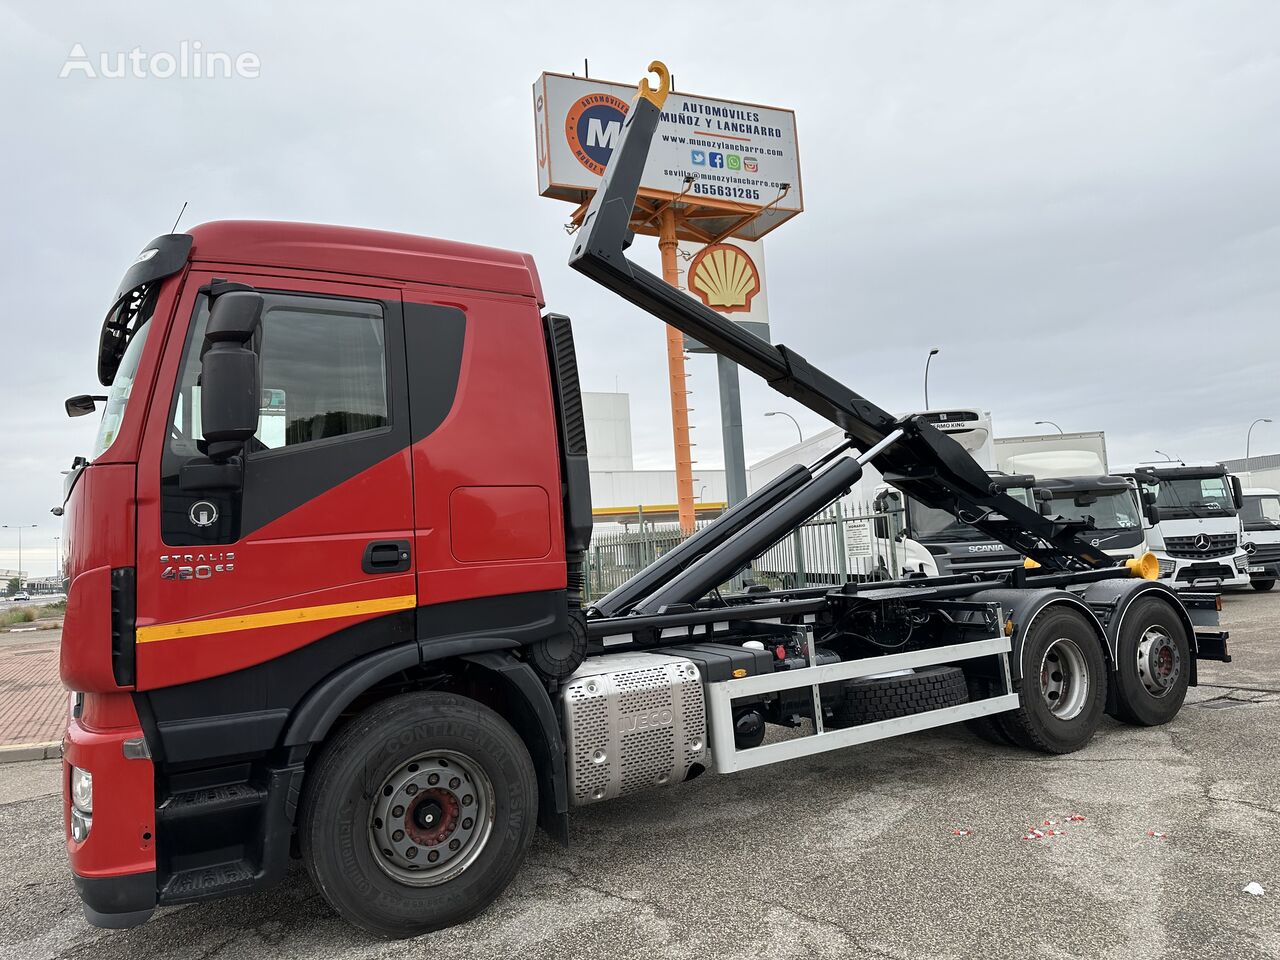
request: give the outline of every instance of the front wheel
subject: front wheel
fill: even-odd
[[[1179,711],[1187,693],[1191,664],[1190,644],[1187,627],[1170,604],[1159,598],[1145,597],[1135,601],[1124,613],[1117,644],[1116,676],[1117,680],[1116,718],[1138,726],[1152,726],[1169,722]]]
[[[1257,580],[1251,580],[1250,586],[1255,590],[1261,592],[1265,592],[1270,591],[1276,584],[1276,579],[1259,579]]]
[[[1107,688],[1106,663],[1097,634],[1082,613],[1074,609],[1058,605],[1044,610],[1033,622],[1021,648],[1023,674],[1019,689],[1021,703],[1016,710],[997,715],[1001,728],[1014,743],[1025,748],[1056,754],[1073,752],[1085,746],[1097,730],[1105,711]]]
[[[459,923],[483,911],[509,883],[526,854],[537,821],[537,777],[524,743],[506,721],[487,707],[461,696],[431,692],[400,695],[373,706],[326,745],[304,788],[299,834],[303,858],[316,886],[331,906],[350,922],[380,937],[405,938]]]

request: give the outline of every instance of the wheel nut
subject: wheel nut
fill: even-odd
[[[403,816],[405,812],[405,808],[400,805],[396,805],[392,810],[392,816],[398,818]]]
[[[438,851],[433,850],[429,852],[427,857],[428,861],[433,863],[437,861],[440,855]]]
[[[406,786],[405,791],[408,795],[412,796],[418,792],[418,786],[412,783]]]
[[[397,830],[393,832],[392,837],[393,841],[398,842],[404,839],[405,834],[403,830]]]
[[[449,788],[455,790],[459,787],[461,782],[459,778],[455,777],[450,779],[449,784]]]
[[[410,859],[416,858],[419,852],[419,848],[415,847],[409,847],[405,852],[406,857]]]
[[[433,773],[428,776],[428,785],[434,786],[438,784],[440,778],[438,774]]]
[[[449,842],[449,849],[452,851],[456,851],[460,846],[460,841],[455,838]]]
[[[461,802],[463,806],[470,806],[473,801],[473,797],[470,795],[466,795],[462,797]]]
[[[463,819],[461,826],[465,830],[469,830],[473,825],[473,821],[470,817]]]

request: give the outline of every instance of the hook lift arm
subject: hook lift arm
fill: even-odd
[[[841,428],[856,447],[867,452],[901,429],[902,434],[876,455],[876,465],[886,481],[922,503],[946,511],[1036,561],[1049,572],[1113,567],[1117,561],[1076,535],[1085,524],[1048,518],[1005,493],[958,443],[918,416],[895,417],[817,368],[793,350],[756,337],[629,260],[624,253],[633,239],[630,223],[648,153],[670,87],[667,67],[656,60],[648,68],[661,78],[656,90],[644,79],[626,117],[619,141],[574,240],[569,265],[618,295],[766,380],[773,389],[795,400]]]

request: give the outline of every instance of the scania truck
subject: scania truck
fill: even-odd
[[[1159,561],[1161,579],[1169,581],[1177,590],[1188,586],[1199,588],[1241,587],[1249,585],[1249,558],[1243,547],[1238,513],[1243,502],[1241,482],[1218,463],[1162,463],[1139,466],[1127,474],[1143,489],[1155,492],[1147,513],[1147,535],[1150,548]]]
[[[279,881],[296,854],[324,899],[343,917],[378,936],[405,937],[463,921],[485,909],[518,871],[537,825],[567,841],[569,809],[677,784],[705,772],[724,775],[961,721],[986,738],[1056,755],[1084,747],[1106,713],[1140,726],[1174,719],[1202,659],[1229,660],[1213,597],[1169,590],[1148,557],[1122,565],[1082,537],[1083,523],[1050,519],[1005,494],[961,447],[921,417],[894,417],[787,348],[760,341],[627,258],[641,172],[669,86],[666,68],[653,63],[660,84],[643,83],[569,254],[572,268],[722,354],[841,428],[845,438],[816,463],[786,471],[585,611],[582,561],[592,532],[585,436],[570,320],[548,311],[532,258],[503,250],[368,230],[271,222],[216,222],[154,239],[126,270],[98,338],[98,374],[108,393],[95,447],[65,479],[70,583],[60,673],[72,693],[63,756],[66,850],[88,919],[107,928],[143,923],[157,906],[255,892]],[[1037,563],[1036,568],[796,590],[722,590],[748,562],[854,484],[869,463],[907,496],[955,515]],[[91,413],[95,397],[70,398],[69,413]],[[677,791],[653,800],[680,812]]]

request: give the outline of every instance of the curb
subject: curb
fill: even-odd
[[[60,741],[7,745],[0,745],[0,764],[16,762],[56,758],[62,757],[62,742]]]

